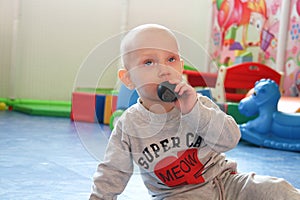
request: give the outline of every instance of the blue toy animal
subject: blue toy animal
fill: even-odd
[[[244,98],[239,104],[238,110],[244,115],[249,117],[251,116],[258,115],[258,117],[246,123],[240,125],[240,129],[242,134],[242,139],[247,141],[256,145],[278,149],[284,150],[295,151],[300,151],[300,113],[285,113],[277,111],[277,105],[279,100],[281,96],[278,86],[273,80],[267,79],[262,79],[255,83],[254,92],[251,96]]]

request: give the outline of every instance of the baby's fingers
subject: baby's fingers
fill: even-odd
[[[185,92],[189,90],[189,86],[185,83],[183,82],[181,82],[176,85],[178,86],[176,86],[174,91],[177,93],[178,93],[179,96],[182,96]]]

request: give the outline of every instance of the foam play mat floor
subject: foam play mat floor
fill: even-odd
[[[40,199],[55,200],[60,199],[69,200],[85,200],[89,197],[93,174],[104,153],[110,132],[109,126],[93,123],[74,122],[67,118],[57,117],[35,116],[13,111],[0,111],[0,199],[7,200],[14,199]],[[252,171],[262,175],[270,175],[284,178],[293,184],[295,187],[300,188],[300,153],[283,151],[257,147],[245,142],[241,141],[235,149],[227,152],[227,157],[238,162],[238,168],[240,172],[248,172]],[[125,190],[118,199],[125,200],[131,200],[150,199],[137,170],[136,170]]]

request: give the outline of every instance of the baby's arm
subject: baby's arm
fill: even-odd
[[[235,147],[239,141],[241,134],[238,126],[234,119],[229,115],[225,113],[213,102],[209,98],[199,95],[197,104],[193,108],[191,112],[183,116],[183,120],[185,120],[195,132],[199,134],[203,139],[207,145],[208,145],[213,149],[218,152],[224,152],[229,150]]]
[[[125,139],[121,134],[120,126],[117,125],[113,131],[109,141],[104,160],[98,167],[96,172],[93,177],[94,181],[92,188],[92,193],[89,200],[109,200],[116,199],[119,194],[123,191],[127,184],[132,174],[133,169],[133,165],[128,144]]]

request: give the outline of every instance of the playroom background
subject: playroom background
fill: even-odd
[[[185,2],[179,1],[174,2],[170,0],[162,1],[114,0],[110,1],[98,0],[66,0],[62,1],[58,0],[0,0],[0,7],[0,97],[2,101],[12,105],[29,104],[35,105],[46,104],[55,106],[63,111],[65,106],[69,112],[72,93],[78,87],[87,88],[113,89],[118,86],[117,81],[118,57],[114,56],[120,41],[115,37],[140,24],[147,23],[159,23],[184,34],[200,45],[205,46],[208,37],[207,32],[202,29],[208,29],[208,21],[203,19],[210,15],[206,8],[211,8],[210,1],[189,0]],[[100,51],[98,57],[100,61],[92,70],[87,71],[81,66],[97,46]],[[107,63],[101,63],[102,58],[113,58]],[[80,79],[83,72],[86,76]],[[172,8],[165,10],[172,4]]]
[[[299,14],[300,0],[130,0],[0,0],[0,184],[0,199],[89,199],[93,174],[103,157],[114,123],[129,105],[136,102],[137,96],[136,91],[130,91],[118,81],[117,71],[121,65],[119,61],[119,46],[122,37],[127,30],[144,23],[159,23],[172,29],[178,38],[182,56],[185,62],[184,76],[195,89],[205,95],[212,97],[223,111],[232,116],[241,127],[242,138],[237,147],[226,153],[228,159],[237,161],[239,172],[255,172],[262,175],[269,175],[284,178],[300,189],[300,153],[300,99],[299,95],[300,75],[300,18]],[[259,116],[246,116],[241,114],[238,108],[241,99],[250,94],[255,82],[261,78],[271,78],[278,84],[284,87],[284,96],[277,100],[279,88],[273,87],[273,92],[262,92],[264,103],[256,108],[254,103],[249,111],[268,111],[267,115],[263,113]],[[133,175],[127,187],[118,200],[147,199],[147,191],[137,169]],[[277,116],[277,124],[271,120],[261,119],[266,116],[270,117]],[[260,134],[260,127],[270,127],[269,132]],[[255,129],[248,129],[247,124],[251,124],[256,119]],[[227,96],[238,97],[234,103]],[[216,92],[217,96],[213,96],[213,88]],[[285,79],[282,84],[282,73]]]
[[[252,61],[262,63],[278,71],[284,72],[283,95],[288,96],[299,96],[300,72],[300,0],[291,0],[287,1],[281,0],[260,0],[256,1],[230,0],[217,0],[212,2],[213,13],[211,27],[211,38],[209,48],[212,63],[228,66],[244,62],[250,62]],[[214,68],[207,67],[211,70],[216,69]]]
[[[120,66],[118,51],[121,38],[126,31],[142,23],[160,23],[176,31],[183,49],[186,67],[191,66],[203,73],[216,73],[221,65],[229,66],[243,62],[253,61],[262,63],[284,74],[283,95],[288,96],[299,96],[300,82],[300,37],[300,0],[285,1],[281,0],[209,0],[201,1],[193,0],[173,2],[169,0],[152,2],[133,0],[98,1],[46,0],[41,1],[29,0],[0,0],[0,45],[1,49],[0,70],[0,102],[6,103],[8,109],[39,115],[74,117],[71,112],[73,103],[73,109],[81,115],[76,119],[91,122],[97,121],[108,124],[110,115],[116,110],[118,91],[120,87],[117,77],[117,71]],[[172,9],[166,10],[172,4]]]

